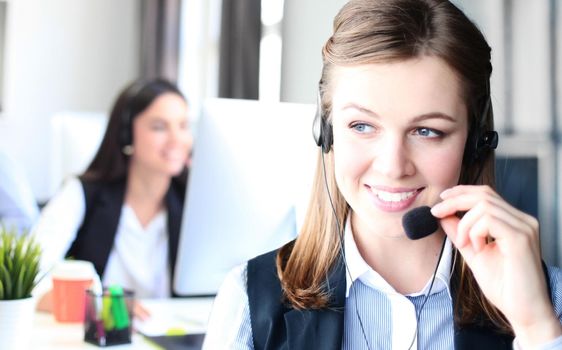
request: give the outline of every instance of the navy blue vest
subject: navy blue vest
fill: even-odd
[[[311,349],[340,350],[342,344],[344,325],[344,316],[346,281],[344,265],[340,259],[332,269],[327,277],[327,288],[330,292],[331,298],[328,308],[317,310],[296,310],[284,303],[280,282],[278,278],[275,264],[277,251],[273,251],[249,260],[247,267],[247,287],[254,349],[299,349],[306,350]],[[472,326],[460,327],[455,323],[454,345],[456,350],[472,349],[487,350],[511,350],[513,337],[499,332],[491,323],[483,319],[479,323]],[[451,280],[451,290],[453,297],[453,311],[456,301],[456,287],[458,283],[458,273],[453,273]],[[545,264],[543,265],[548,286],[550,291],[550,284]]]
[[[90,182],[80,180],[84,190],[86,207],[84,220],[77,234],[66,255],[75,259],[91,261],[100,277],[102,277],[113,245],[123,204],[126,184],[122,181],[112,183]],[[169,263],[171,274],[171,281],[173,281],[175,263],[179,238],[185,191],[185,187],[173,181],[165,196],[165,203],[167,211],[167,217],[169,249]]]

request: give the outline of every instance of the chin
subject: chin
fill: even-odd
[[[164,166],[160,166],[156,168],[153,168],[155,172],[156,172],[164,176],[174,177],[180,174],[184,170],[185,166],[186,165],[180,164],[182,165],[173,165],[175,166],[168,165]]]
[[[186,167],[184,164],[180,164],[182,165],[175,167],[171,169],[170,168],[169,174],[173,177],[180,175],[182,172]]]

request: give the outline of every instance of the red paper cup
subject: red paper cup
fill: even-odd
[[[71,260],[58,263],[52,274],[53,288],[53,300],[54,316],[57,322],[61,322],[76,323],[84,321],[85,307],[86,291],[92,284],[94,277],[95,271],[92,263],[86,261]]]

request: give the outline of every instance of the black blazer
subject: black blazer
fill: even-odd
[[[66,255],[75,259],[91,261],[100,277],[102,277],[113,245],[124,199],[126,185],[125,180],[111,183],[93,182],[80,180],[84,190],[86,206],[86,211],[84,221]],[[167,217],[169,249],[169,263],[171,274],[171,281],[173,281],[175,264],[184,202],[185,187],[173,180],[165,196],[165,202],[167,210]]]

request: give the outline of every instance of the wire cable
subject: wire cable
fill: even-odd
[[[346,259],[344,248],[344,244],[343,231],[344,229],[341,225],[335,209],[328,185],[324,155],[322,151],[321,158],[322,156],[323,174],[325,186],[327,193],[334,217],[336,221],[337,229],[339,240],[339,247],[341,256],[343,260],[346,271],[349,276],[352,282],[353,278],[348,266]],[[364,326],[358,310],[357,297],[355,297],[354,300],[356,315],[358,319],[361,328],[362,334],[368,349],[371,350],[370,344],[367,338]]]
[[[336,223],[339,240],[339,246],[340,254],[343,260],[346,271],[350,278],[350,280],[354,280],[348,266],[345,254],[344,245],[344,235],[343,231],[344,229],[341,225],[338,217],[335,208],[331,194],[329,190],[328,182],[326,172],[326,168],[324,154],[322,151],[321,155],[322,161],[324,182],[328,197]],[[416,329],[408,350],[410,350],[414,343],[417,336],[421,314],[433,287],[440,262],[443,254],[446,241],[446,237],[445,235],[432,278],[429,289],[416,316]],[[357,297],[354,297],[354,304],[356,313],[364,340],[368,349],[371,350],[371,347],[366,335],[365,328],[361,317],[359,313],[357,302]]]

